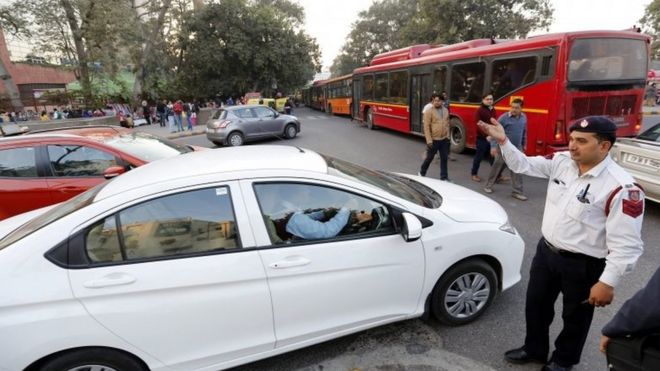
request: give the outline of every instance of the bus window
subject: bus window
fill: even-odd
[[[530,57],[512,58],[497,60],[493,62],[492,82],[491,89],[496,100],[525,85],[532,83],[535,79],[537,58],[531,55]]]
[[[407,104],[408,100],[408,75],[406,71],[399,71],[397,72],[392,72],[390,75],[390,92],[388,101],[393,103],[400,104]]]
[[[375,74],[375,84],[374,99],[377,101],[383,101],[387,99],[388,76],[387,73]]]
[[[445,87],[446,78],[447,74],[447,68],[446,66],[442,66],[440,67],[435,69],[434,73],[433,82],[433,92],[440,94],[441,93],[446,90]]]
[[[572,46],[569,61],[568,81],[573,82],[607,80],[645,80],[647,71],[647,59],[645,40],[606,38],[600,39],[581,39],[575,40]]]
[[[363,86],[363,95],[362,99],[369,100],[373,99],[374,87],[374,80],[373,75],[366,75],[365,77],[364,75]]]
[[[454,101],[480,103],[483,92],[484,84],[485,66],[485,62],[474,62],[476,63],[471,63],[456,65],[453,66],[451,74],[451,85],[450,100]]]

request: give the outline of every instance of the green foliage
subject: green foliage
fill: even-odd
[[[646,33],[653,36],[653,42],[651,46],[651,59],[660,59],[660,0],[654,0],[646,7],[644,15],[640,20],[644,31]]]
[[[449,0],[382,0],[376,2],[366,11],[361,12],[341,52],[334,61],[331,70],[333,77],[349,73],[356,67],[367,65],[376,54],[416,44],[449,44],[479,38],[523,38],[532,30],[547,28],[551,23],[553,10],[549,0],[463,0],[459,1]]]
[[[179,52],[180,58],[176,73],[176,78],[171,82],[170,90],[176,90],[185,96],[195,97],[210,96],[218,94],[238,94],[250,91],[262,91],[267,94],[272,94],[275,90],[288,92],[304,85],[320,67],[320,53],[316,42],[298,28],[303,22],[302,9],[286,0],[249,2],[242,0],[226,0],[219,3],[208,4],[182,28],[175,49]]]

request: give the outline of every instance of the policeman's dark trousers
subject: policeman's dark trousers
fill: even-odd
[[[489,157],[490,149],[490,143],[483,137],[477,135],[476,146],[476,152],[474,157],[471,171],[471,175],[477,175],[481,163],[483,158],[488,156],[488,160],[491,165],[493,164],[493,158]]]
[[[440,159],[440,180],[448,180],[448,166],[447,162],[450,148],[450,140],[447,138],[440,140],[433,140],[431,149],[427,148],[426,158],[425,159],[421,166],[420,173],[421,175],[425,176],[430,165],[436,153],[439,153]]]
[[[605,266],[605,260],[578,254],[566,255],[555,253],[547,247],[545,239],[541,238],[537,246],[537,252],[533,259],[530,271],[530,279],[527,291],[526,302],[526,327],[525,350],[531,355],[540,359],[546,359],[549,351],[549,328],[554,318],[554,304],[560,292],[563,296],[563,308],[562,312],[563,328],[555,342],[555,349],[550,359],[565,368],[579,363],[583,347],[588,334],[595,307],[581,302],[589,298],[591,288],[598,280]]]

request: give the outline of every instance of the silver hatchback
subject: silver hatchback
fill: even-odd
[[[288,139],[294,138],[300,131],[300,122],[297,117],[290,115],[283,115],[268,107],[257,105],[242,105],[240,106],[234,106],[224,107],[216,111],[206,123],[206,134],[208,139],[215,144],[219,146],[226,145],[235,146],[239,146],[248,141],[273,137],[278,137],[283,136]]]

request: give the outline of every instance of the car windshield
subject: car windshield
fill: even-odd
[[[186,146],[180,145],[166,139],[142,132],[133,132],[111,137],[104,141],[106,144],[130,155],[149,162],[190,152],[193,150]]]
[[[648,72],[647,52],[644,40],[616,38],[599,38],[597,39],[578,39],[573,42],[569,60],[568,81],[573,82],[587,82],[621,80],[645,80]]]
[[[95,197],[105,186],[109,182],[104,182],[54,207],[50,210],[32,219],[11,232],[0,240],[0,250],[16,242],[42,228],[92,203]]]
[[[639,134],[637,138],[639,139],[657,142],[660,142],[660,124],[656,124],[656,125],[647,130],[640,134]]]
[[[328,166],[328,173],[352,180],[356,180],[374,186],[403,199],[421,206],[432,208],[439,208],[442,202],[442,197],[430,188],[420,183],[408,178],[388,172],[370,170],[348,162],[325,155],[321,155],[325,160]]]

